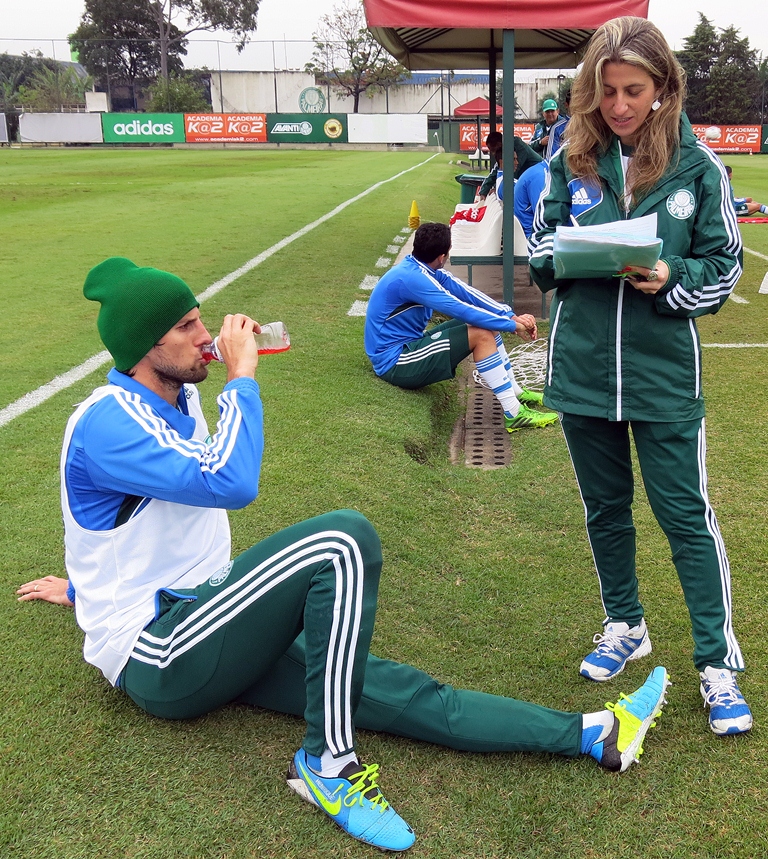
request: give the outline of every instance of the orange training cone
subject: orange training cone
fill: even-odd
[[[418,209],[417,204],[415,200],[413,200],[410,212],[408,224],[409,227],[414,230],[418,228],[420,224],[420,218]]]

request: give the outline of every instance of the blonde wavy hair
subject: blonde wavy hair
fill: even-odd
[[[653,80],[659,94],[660,107],[650,113],[637,132],[634,153],[627,178],[635,201],[639,200],[655,186],[670,164],[675,164],[679,158],[679,124],[685,90],[685,74],[659,29],[647,19],[627,16],[608,21],[595,32],[587,48],[581,69],[572,87],[571,119],[567,127],[568,146],[565,151],[568,167],[574,176],[596,183],[598,158],[608,150],[613,134],[600,114],[600,104],[604,95],[603,68],[607,63],[628,63],[645,71]]]

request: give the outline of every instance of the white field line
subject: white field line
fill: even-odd
[[[360,300],[355,300],[347,313],[347,316],[354,317],[365,317],[367,312],[368,302]]]
[[[253,258],[242,266],[210,286],[197,296],[197,300],[201,303],[215,295],[227,286],[268,259],[273,255],[340,213],[349,206],[365,197],[381,187],[400,178],[410,172],[423,166],[436,157],[440,153],[435,153],[423,161],[371,186],[360,193],[340,204],[329,212],[285,238]],[[50,382],[27,394],[0,410],[0,428],[6,424],[89,375],[110,360],[109,352],[104,351],[88,359],[78,366],[56,377]]]
[[[730,344],[720,343],[702,343],[702,348],[740,349],[755,348],[768,348],[768,343],[734,343]]]
[[[732,291],[730,298],[734,303],[743,304],[749,304],[749,301],[733,292]]]
[[[761,253],[748,248],[746,246],[742,246],[744,251],[760,258],[764,260],[768,261],[768,256]]]

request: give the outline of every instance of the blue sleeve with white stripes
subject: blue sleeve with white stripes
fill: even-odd
[[[257,497],[263,445],[263,416],[258,384],[251,378],[238,378],[228,383],[218,398],[219,418],[215,434],[205,439],[193,437],[195,421],[170,407],[167,414],[138,394],[127,390],[100,400],[80,419],[68,455],[68,477],[71,492],[81,502],[72,506],[77,518],[97,519],[99,502],[122,495],[156,499],[192,506],[237,509],[245,506]]]
[[[690,253],[684,257],[661,253],[670,270],[669,280],[657,294],[655,305],[660,314],[690,318],[716,313],[729,297],[742,273],[742,241],[731,197],[727,175],[721,161],[702,144],[711,160],[710,167],[700,180],[697,209],[691,240]]]
[[[531,277],[543,292],[558,288],[562,291],[573,283],[572,279],[555,279],[553,253],[554,238],[556,227],[570,222],[571,208],[571,194],[568,187],[561,149],[550,162],[543,189],[534,210],[531,235],[528,242],[529,266]]]
[[[443,269],[425,271],[426,266],[421,266],[421,276],[404,284],[404,289],[410,292],[411,299],[446,315],[471,325],[494,331],[515,331],[517,326],[511,318],[512,311],[509,306],[496,301],[480,291],[473,288]]]

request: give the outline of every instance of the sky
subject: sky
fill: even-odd
[[[273,57],[277,68],[301,68],[308,57],[306,46],[276,43],[309,40],[321,16],[332,11],[338,0],[261,0],[258,29],[252,38],[256,43],[239,55],[230,44],[232,38],[226,33],[213,34],[201,33],[192,35],[186,63],[187,67],[202,65],[226,69],[247,68],[272,68]],[[0,52],[17,53],[37,47],[47,56],[69,59],[65,38],[77,27],[84,8],[84,0],[0,0]],[[702,12],[717,27],[724,28],[733,25],[749,38],[750,45],[768,57],[768,5],[765,0],[738,0],[730,3],[723,0],[650,0],[649,17],[664,33],[673,49],[680,49],[698,22],[698,12]]]

